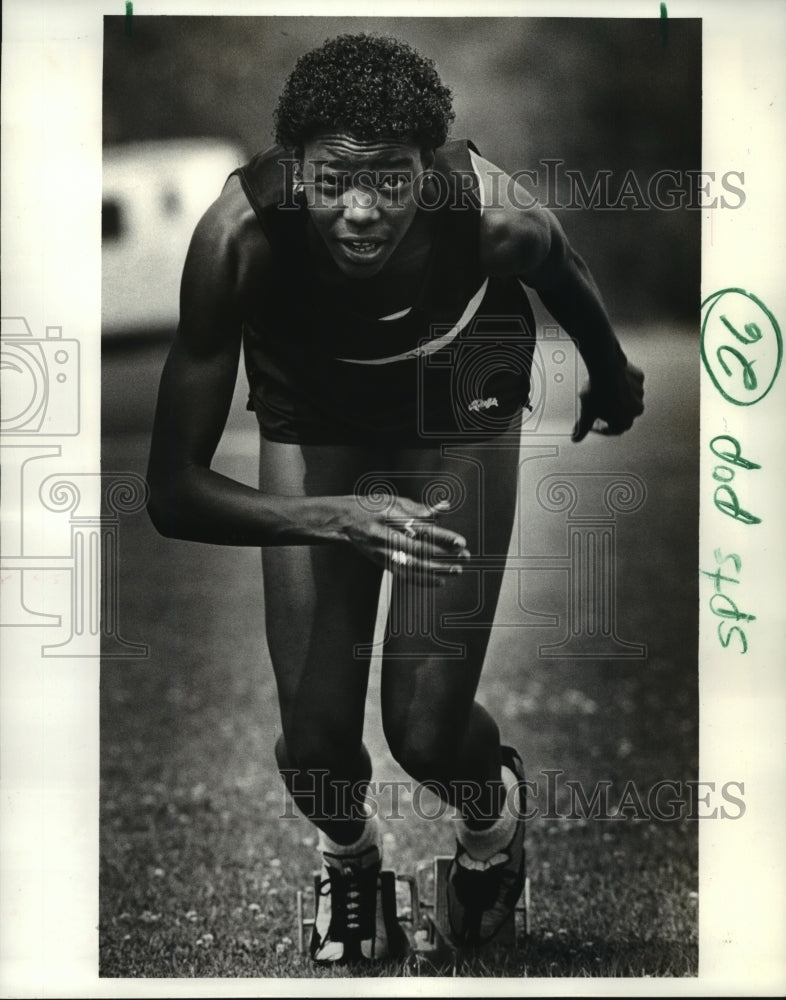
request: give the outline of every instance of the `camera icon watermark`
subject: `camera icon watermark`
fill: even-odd
[[[426,345],[441,344],[438,350],[423,349],[423,362],[418,371],[418,434],[425,440],[483,441],[492,438],[518,445],[521,434],[569,437],[579,413],[579,360],[573,341],[557,326],[545,326],[536,341],[533,320],[525,315],[512,314],[486,315],[475,316],[464,328],[434,325]]]
[[[73,436],[79,433],[80,426],[79,341],[62,337],[62,327],[47,326],[44,339],[35,337],[24,317],[2,318],[2,346],[0,357],[3,387],[3,400],[0,428],[3,435],[26,436]]]
[[[79,466],[80,400],[80,341],[64,337],[61,326],[47,326],[44,338],[34,336],[25,317],[2,317],[1,336],[2,421],[0,427],[4,504],[3,547],[0,568],[3,584],[0,620],[1,628],[60,628],[66,633],[40,645],[41,656],[80,657],[102,655],[106,657],[145,657],[149,647],[124,639],[119,632],[119,517],[142,509],[146,496],[145,481],[133,473],[86,473],[71,466]]]
[[[566,437],[571,435],[580,411],[579,391],[581,386],[579,355],[572,340],[558,325],[544,325],[540,331],[533,356],[530,377],[529,407],[523,412],[522,433]]]

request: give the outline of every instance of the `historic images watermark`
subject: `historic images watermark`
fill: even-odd
[[[521,587],[518,591],[520,614],[515,622],[496,624],[514,627],[550,627],[560,632],[555,641],[538,646],[539,657],[582,659],[646,659],[647,645],[620,637],[617,624],[617,515],[635,513],[644,503],[647,493],[644,481],[634,473],[607,472],[547,474],[537,483],[536,498],[543,511],[565,516],[565,541],[562,551],[533,555],[512,551],[506,554],[475,553],[466,571],[478,575],[477,591],[482,594],[484,573],[512,572],[516,575],[558,571],[567,578],[567,602],[549,615],[531,613],[521,602]],[[396,597],[383,641],[397,634],[422,640],[422,651],[413,643],[408,655],[415,659],[438,648],[441,656],[462,659],[467,655],[463,645],[451,640],[451,625],[488,627],[480,600],[477,610],[442,622],[437,614],[434,590],[400,575],[394,578]],[[435,498],[447,498],[447,511],[460,503],[464,488],[458,477],[443,473],[438,480],[419,472],[408,475],[414,487],[407,492],[427,505]],[[396,495],[392,480],[382,474],[365,477],[357,486],[359,503],[366,505],[393,505]],[[556,446],[523,446],[520,464],[556,456]],[[482,461],[472,461],[471,474],[480,479],[483,491],[485,471]],[[392,547],[402,533],[403,524],[390,523]],[[364,658],[374,652],[374,645],[357,645],[355,654]]]
[[[490,166],[486,169],[487,187],[484,197],[485,206],[492,209],[508,205],[527,210],[536,204],[552,210],[605,211],[702,211],[711,209],[738,210],[746,204],[745,171],[731,169],[723,171],[663,168],[651,173],[642,173],[631,168],[623,172],[602,168],[591,172],[569,167],[562,158],[544,158],[533,168],[515,170],[509,174]],[[478,175],[473,171],[453,171],[453,183],[436,171],[419,172],[364,169],[352,174],[329,167],[327,161],[313,161],[314,179],[303,180],[298,174],[299,160],[290,157],[279,160],[285,177],[283,201],[276,207],[280,209],[296,209],[305,201],[311,209],[331,209],[349,196],[352,206],[371,210],[378,205],[395,210],[411,199],[424,211],[467,210],[478,205]]]
[[[80,346],[78,339],[64,337],[60,326],[47,326],[44,337],[35,337],[25,317],[2,318],[2,354],[3,407],[0,440],[8,516],[4,524],[4,542],[0,570],[3,582],[2,627],[47,627],[65,630],[65,637],[42,644],[41,652],[44,657],[146,657],[148,646],[128,641],[120,636],[119,561],[119,517],[142,509],[148,493],[144,479],[130,472],[51,473],[51,460],[62,459],[62,440],[79,436],[81,423]],[[68,587],[66,619],[35,607],[37,601],[29,596],[43,575],[58,575]],[[68,543],[52,551],[51,515],[68,517]]]
[[[502,808],[525,820],[605,821],[609,823],[627,821],[737,820],[745,815],[745,782],[741,780],[705,780],[661,779],[646,785],[630,780],[623,782],[603,779],[591,784],[565,777],[563,769],[542,769],[534,779],[517,782],[506,789]],[[420,783],[408,779],[348,782],[329,779],[329,771],[320,769],[305,771],[293,769],[282,772],[293,782],[299,803],[310,796],[316,809],[327,800],[336,803],[335,816],[316,815],[317,822],[342,818],[361,819],[373,814],[387,821],[404,820],[407,814],[423,819],[460,818],[464,807],[473,806],[478,819],[484,818],[478,807],[483,795],[480,785],[471,781],[453,781],[448,785],[435,781]],[[283,809],[278,818],[293,819],[300,815],[291,798],[282,791]],[[332,794],[327,798],[328,783]]]
[[[479,315],[471,317],[462,328],[434,325],[430,336],[410,353],[418,360],[418,434],[424,442],[438,448],[442,458],[455,459],[455,472],[441,467],[413,472],[382,469],[359,478],[354,491],[361,507],[377,513],[393,509],[399,493],[432,508],[439,502],[443,514],[460,510],[470,487],[479,497],[477,536],[483,538],[482,525],[490,491],[483,447],[513,449],[518,454],[520,482],[536,482],[534,500],[541,514],[563,516],[564,541],[558,550],[535,555],[525,550],[522,532],[506,553],[486,551],[481,544],[463,571],[477,576],[478,607],[440,619],[434,590],[414,572],[393,576],[394,595],[383,639],[376,645],[357,645],[355,654],[363,658],[382,648],[389,637],[408,636],[408,656],[414,658],[439,650],[440,656],[462,660],[467,653],[451,626],[487,628],[492,623],[483,605],[484,574],[513,573],[518,577],[516,618],[505,622],[495,615],[494,626],[552,628],[560,634],[538,646],[539,657],[582,659],[646,659],[647,645],[620,635],[617,620],[617,517],[636,514],[647,500],[647,487],[640,475],[615,469],[588,472],[546,471],[560,455],[560,443],[570,436],[579,413],[580,363],[573,343],[557,325],[545,325],[535,334],[519,315]],[[539,572],[560,573],[567,585],[554,591],[562,603],[547,614],[531,612],[523,603],[523,579]],[[450,403],[447,412],[430,413],[424,402],[427,397],[425,382],[435,372],[444,372]],[[406,523],[390,519],[390,549],[407,551]],[[521,418],[513,420],[510,402],[500,392],[516,395]],[[419,526],[420,540],[429,541],[429,525]]]

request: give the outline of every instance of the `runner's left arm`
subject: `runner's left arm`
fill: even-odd
[[[522,187],[481,158],[473,155],[473,162],[483,184],[482,254],[489,273],[515,275],[535,290],[551,314],[574,341],[587,367],[590,383],[581,391],[581,413],[574,432],[574,441],[582,440],[598,418],[605,423],[604,434],[619,434],[630,428],[635,418],[643,412],[643,373],[629,362],[614,332],[598,288],[585,262],[570,244],[560,224],[553,213],[539,205]]]

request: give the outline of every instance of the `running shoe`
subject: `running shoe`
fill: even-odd
[[[317,906],[310,946],[312,961],[324,965],[374,961],[402,957],[408,950],[407,936],[397,921],[394,878],[392,872],[381,872],[381,860],[378,848],[373,846],[357,855],[341,856],[323,852],[323,867],[317,883]]]
[[[486,861],[474,860],[459,842],[447,876],[447,893],[448,913],[451,935],[455,944],[463,948],[481,947],[491,942],[508,922],[515,920],[515,908],[524,887],[525,875],[524,843],[526,800],[523,765],[517,753],[512,748],[503,746],[501,750],[501,762],[513,772],[519,784],[514,795],[508,798],[504,807],[515,809],[517,818],[515,833],[507,846]]]

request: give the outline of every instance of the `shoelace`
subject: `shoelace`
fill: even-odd
[[[346,895],[347,927],[348,931],[357,933],[360,929],[360,892],[359,888],[352,888],[348,887]],[[355,880],[351,880],[350,886],[356,885]]]
[[[369,900],[375,901],[376,872],[373,868],[365,870],[346,865],[341,872],[329,868],[329,879],[322,882],[322,886],[329,885],[334,918],[339,927],[346,928],[347,938],[360,937],[368,922]]]

